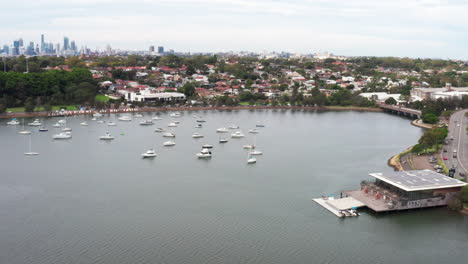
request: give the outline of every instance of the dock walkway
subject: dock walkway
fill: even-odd
[[[313,202],[314,201],[338,217],[343,217],[344,215],[340,212],[343,210],[347,210],[352,208],[356,208],[366,206],[363,203],[351,197],[346,197],[344,198],[339,199],[327,198],[329,199],[319,198],[313,199]]]

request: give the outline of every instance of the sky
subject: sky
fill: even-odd
[[[117,49],[146,50],[153,45],[186,52],[261,51],[286,51],[296,53],[313,53],[319,51],[329,51],[339,55],[354,56],[388,56],[434,58],[468,59],[468,0],[281,0],[76,0],[0,0],[1,11],[0,20],[0,45],[7,44],[21,37],[26,41],[40,42],[40,34],[45,34],[47,42],[63,42],[64,35],[76,41],[78,46],[104,49],[107,44]]]

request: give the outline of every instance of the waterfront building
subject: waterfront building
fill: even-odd
[[[445,206],[450,199],[461,190],[462,187],[468,185],[467,183],[458,180],[430,170],[415,170],[413,171],[398,171],[382,173],[369,173],[373,180],[361,182],[361,189],[352,191],[345,191],[344,193],[358,201],[374,211],[378,212],[402,210],[440,206]]]

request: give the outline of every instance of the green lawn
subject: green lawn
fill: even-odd
[[[242,106],[249,106],[250,105],[249,102],[240,102],[239,104]]]
[[[98,94],[97,96],[96,94],[95,101],[100,102],[107,103],[110,99],[110,98],[104,95]]]
[[[52,106],[52,110],[55,111],[63,109],[68,110],[78,110],[78,108],[74,105],[60,105],[58,106]],[[7,108],[7,112],[14,112],[12,113],[21,112],[25,112],[25,108],[23,107],[15,107],[13,108]],[[35,107],[35,112],[44,111],[44,107],[40,106],[39,107]]]

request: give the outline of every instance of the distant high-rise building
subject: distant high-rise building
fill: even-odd
[[[56,46],[56,51],[55,52],[57,55],[61,53],[61,48],[59,43],[57,43]]]
[[[153,54],[155,50],[155,46],[150,46],[149,49],[150,55],[152,52]]]
[[[64,51],[67,51],[69,48],[69,39],[68,37],[64,37],[63,48]]]
[[[21,38],[17,41],[19,41],[19,47],[23,47],[24,45],[23,39]]]
[[[8,45],[4,45],[3,48],[3,53],[8,55],[10,52],[9,46]]]
[[[158,46],[158,52],[159,54],[163,54],[164,52],[164,47],[162,46]]]
[[[45,53],[45,41],[44,34],[41,34],[41,39],[40,48],[40,52]]]
[[[107,56],[112,55],[112,49],[110,45],[108,44],[106,47],[106,54],[109,55]]]
[[[14,47],[12,51],[12,55],[19,55],[19,50],[20,52],[19,46],[20,48],[20,42],[19,40],[15,40],[14,42],[13,40],[13,47]]]
[[[71,50],[76,51],[77,48],[74,39],[72,42],[71,40],[71,45],[70,46]]]

